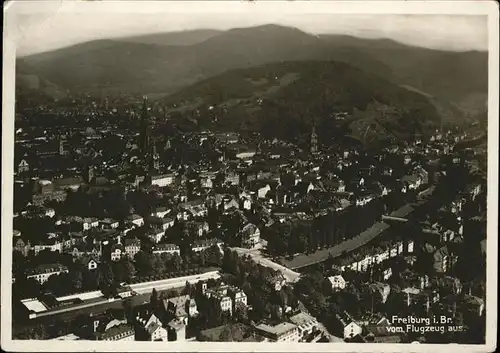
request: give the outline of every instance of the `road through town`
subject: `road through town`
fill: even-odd
[[[195,283],[199,281],[206,280],[211,278],[216,279],[220,277],[219,271],[212,271],[201,274],[168,279],[156,281],[141,283],[130,285],[133,291],[137,293],[132,299],[134,305],[142,304],[142,302],[147,300],[154,287],[158,292],[176,288],[181,288],[185,286],[186,282]],[[45,317],[50,317],[56,319],[61,318],[65,320],[69,318],[74,317],[78,314],[95,312],[96,313],[105,311],[106,309],[123,306],[121,305],[122,299],[111,299],[109,300],[103,297],[101,300],[94,301],[72,306],[60,308],[59,309],[38,313],[36,318],[31,321],[38,321]]]
[[[217,279],[221,277],[218,271],[212,271],[201,274],[168,279],[150,282],[136,284],[130,285],[131,289],[138,294],[150,293],[154,287],[158,291],[168,290],[169,289],[183,287],[186,282],[193,284],[199,281],[204,281],[210,279]]]
[[[284,275],[288,282],[297,282],[301,275],[301,274],[294,271],[286,267],[274,262],[271,260],[263,256],[259,249],[248,249],[235,247],[231,249],[234,250],[241,256],[245,255],[249,255],[255,262],[267,267],[272,268],[279,271]]]

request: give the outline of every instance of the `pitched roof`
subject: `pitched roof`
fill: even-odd
[[[190,301],[190,296],[188,295],[183,295],[181,296],[180,296],[163,300],[163,304],[165,309],[168,310],[171,308],[175,308],[175,316],[178,317],[186,316],[187,315],[186,308],[186,303]]]
[[[311,323],[312,322],[317,322],[316,318],[308,314],[303,312],[299,312],[298,314],[292,316],[289,320],[294,324],[298,326],[299,326]]]
[[[214,245],[222,244],[223,242],[220,240],[216,238],[210,238],[212,239],[200,240],[195,240],[193,243],[192,247],[210,247]]]
[[[156,251],[176,250],[179,250],[179,246],[175,244],[165,243],[161,243],[163,244],[158,244],[153,250],[153,252]]]
[[[115,326],[114,326],[102,333],[98,334],[98,337],[102,340],[119,336],[123,334],[127,336],[135,335],[134,334],[134,330],[132,326],[127,324],[123,324]]]
[[[146,328],[146,331],[151,335],[157,330],[162,327],[159,323],[155,322],[151,322]]]
[[[49,273],[68,270],[68,268],[67,267],[60,264],[42,264],[32,269],[28,269],[27,274],[29,275],[36,274]]]

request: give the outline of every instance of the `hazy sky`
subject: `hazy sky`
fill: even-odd
[[[26,5],[17,7],[15,16],[11,17],[8,23],[10,33],[16,36],[18,55],[26,55],[50,50],[94,39],[119,37],[131,35],[187,30],[200,28],[225,29],[240,27],[247,27],[271,23],[292,26],[313,34],[328,33],[346,34],[370,38],[389,38],[405,43],[438,49],[457,50],[486,50],[488,46],[487,23],[487,16],[469,15],[395,15],[379,14],[373,15],[351,14],[313,13],[301,11],[292,11],[292,6],[283,11],[270,11],[262,7],[236,3],[232,6],[214,7],[174,7],[166,3],[161,4],[142,1],[140,9],[137,3],[120,2],[119,8],[114,4],[99,2],[83,3],[51,1],[41,11],[31,2],[29,10]],[[287,6],[291,3],[282,3]]]

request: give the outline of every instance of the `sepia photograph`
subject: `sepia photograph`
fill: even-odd
[[[2,349],[14,351],[338,351],[443,350],[495,351],[497,323],[498,65],[498,4],[492,1],[390,2],[364,1],[250,2],[228,1],[11,1],[5,5],[2,135]]]

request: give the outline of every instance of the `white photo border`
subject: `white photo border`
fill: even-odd
[[[54,1],[34,1],[24,0],[11,2],[4,5],[2,145],[2,235],[1,278],[2,291],[1,300],[1,344],[3,350],[28,352],[37,351],[68,352],[72,351],[87,352],[95,351],[112,352],[176,351],[231,352],[239,351],[288,352],[297,350],[297,344],[273,343],[167,342],[147,342],[61,341],[12,340],[12,301],[11,294],[12,239],[11,234],[13,227],[12,217],[13,195],[13,167],[16,38],[20,35],[16,23],[16,16],[23,14],[38,14],[50,17],[54,12],[135,13],[151,13],[161,11],[175,12],[180,14],[188,12],[209,13],[234,13],[250,11],[256,16],[268,12],[279,12],[285,14],[318,13],[355,14],[401,14],[484,15],[488,17],[489,64],[488,113],[488,164],[487,181],[488,185],[487,206],[487,260],[486,341],[485,345],[431,344],[367,344],[345,343],[316,343],[300,344],[300,352],[427,352],[453,349],[454,352],[490,352],[496,349],[497,315],[497,250],[498,244],[497,231],[498,223],[498,139],[499,111],[498,107],[499,85],[499,12],[498,3],[492,0],[478,1],[251,1]]]

